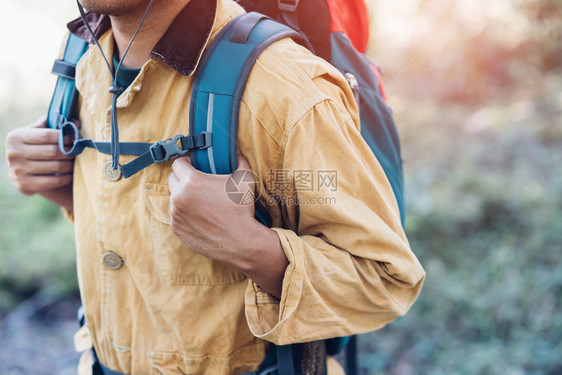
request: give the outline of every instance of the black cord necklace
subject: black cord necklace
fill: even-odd
[[[116,104],[119,94],[125,90],[117,84],[117,77],[122,64],[132,44],[145,20],[154,1],[155,0],[150,0],[146,10],[136,30],[128,44],[114,72],[100,45],[98,40],[95,36],[86,18],[86,13],[83,7],[78,0],[76,0],[81,17],[94,42],[100,51],[110,73],[111,79],[111,85],[108,91],[113,94],[111,109],[111,143],[112,169],[116,169],[119,168],[119,158],[120,154],[119,141],[119,134],[116,109]]]

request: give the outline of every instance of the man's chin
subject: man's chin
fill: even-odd
[[[121,16],[130,15],[136,12],[140,9],[145,9],[148,4],[149,0],[80,0],[81,5],[90,12],[120,17]]]

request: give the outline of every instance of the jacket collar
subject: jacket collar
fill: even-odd
[[[152,51],[150,55],[161,60],[182,75],[188,76],[193,73],[199,61],[213,29],[217,8],[217,0],[191,0],[179,13],[163,36],[158,42]],[[88,12],[86,18],[97,40],[111,28],[110,16]],[[90,43],[94,42],[80,17],[67,25],[70,32]]]

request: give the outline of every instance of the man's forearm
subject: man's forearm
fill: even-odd
[[[240,255],[232,264],[239,269],[263,289],[277,298],[281,298],[283,281],[285,271],[288,265],[288,260],[281,245],[279,238],[276,232],[256,221],[254,221],[244,229],[242,238],[235,241],[239,247],[238,252]]]

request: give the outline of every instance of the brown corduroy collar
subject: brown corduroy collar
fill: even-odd
[[[208,39],[212,31],[217,8],[217,1],[201,0],[191,0],[179,13],[163,36],[158,42],[152,51],[151,56],[160,59],[179,73],[188,76],[193,73],[205,47]],[[110,16],[88,12],[85,16],[95,36],[98,40],[111,26]],[[67,25],[70,32],[91,43],[94,42],[82,20],[78,18]]]

